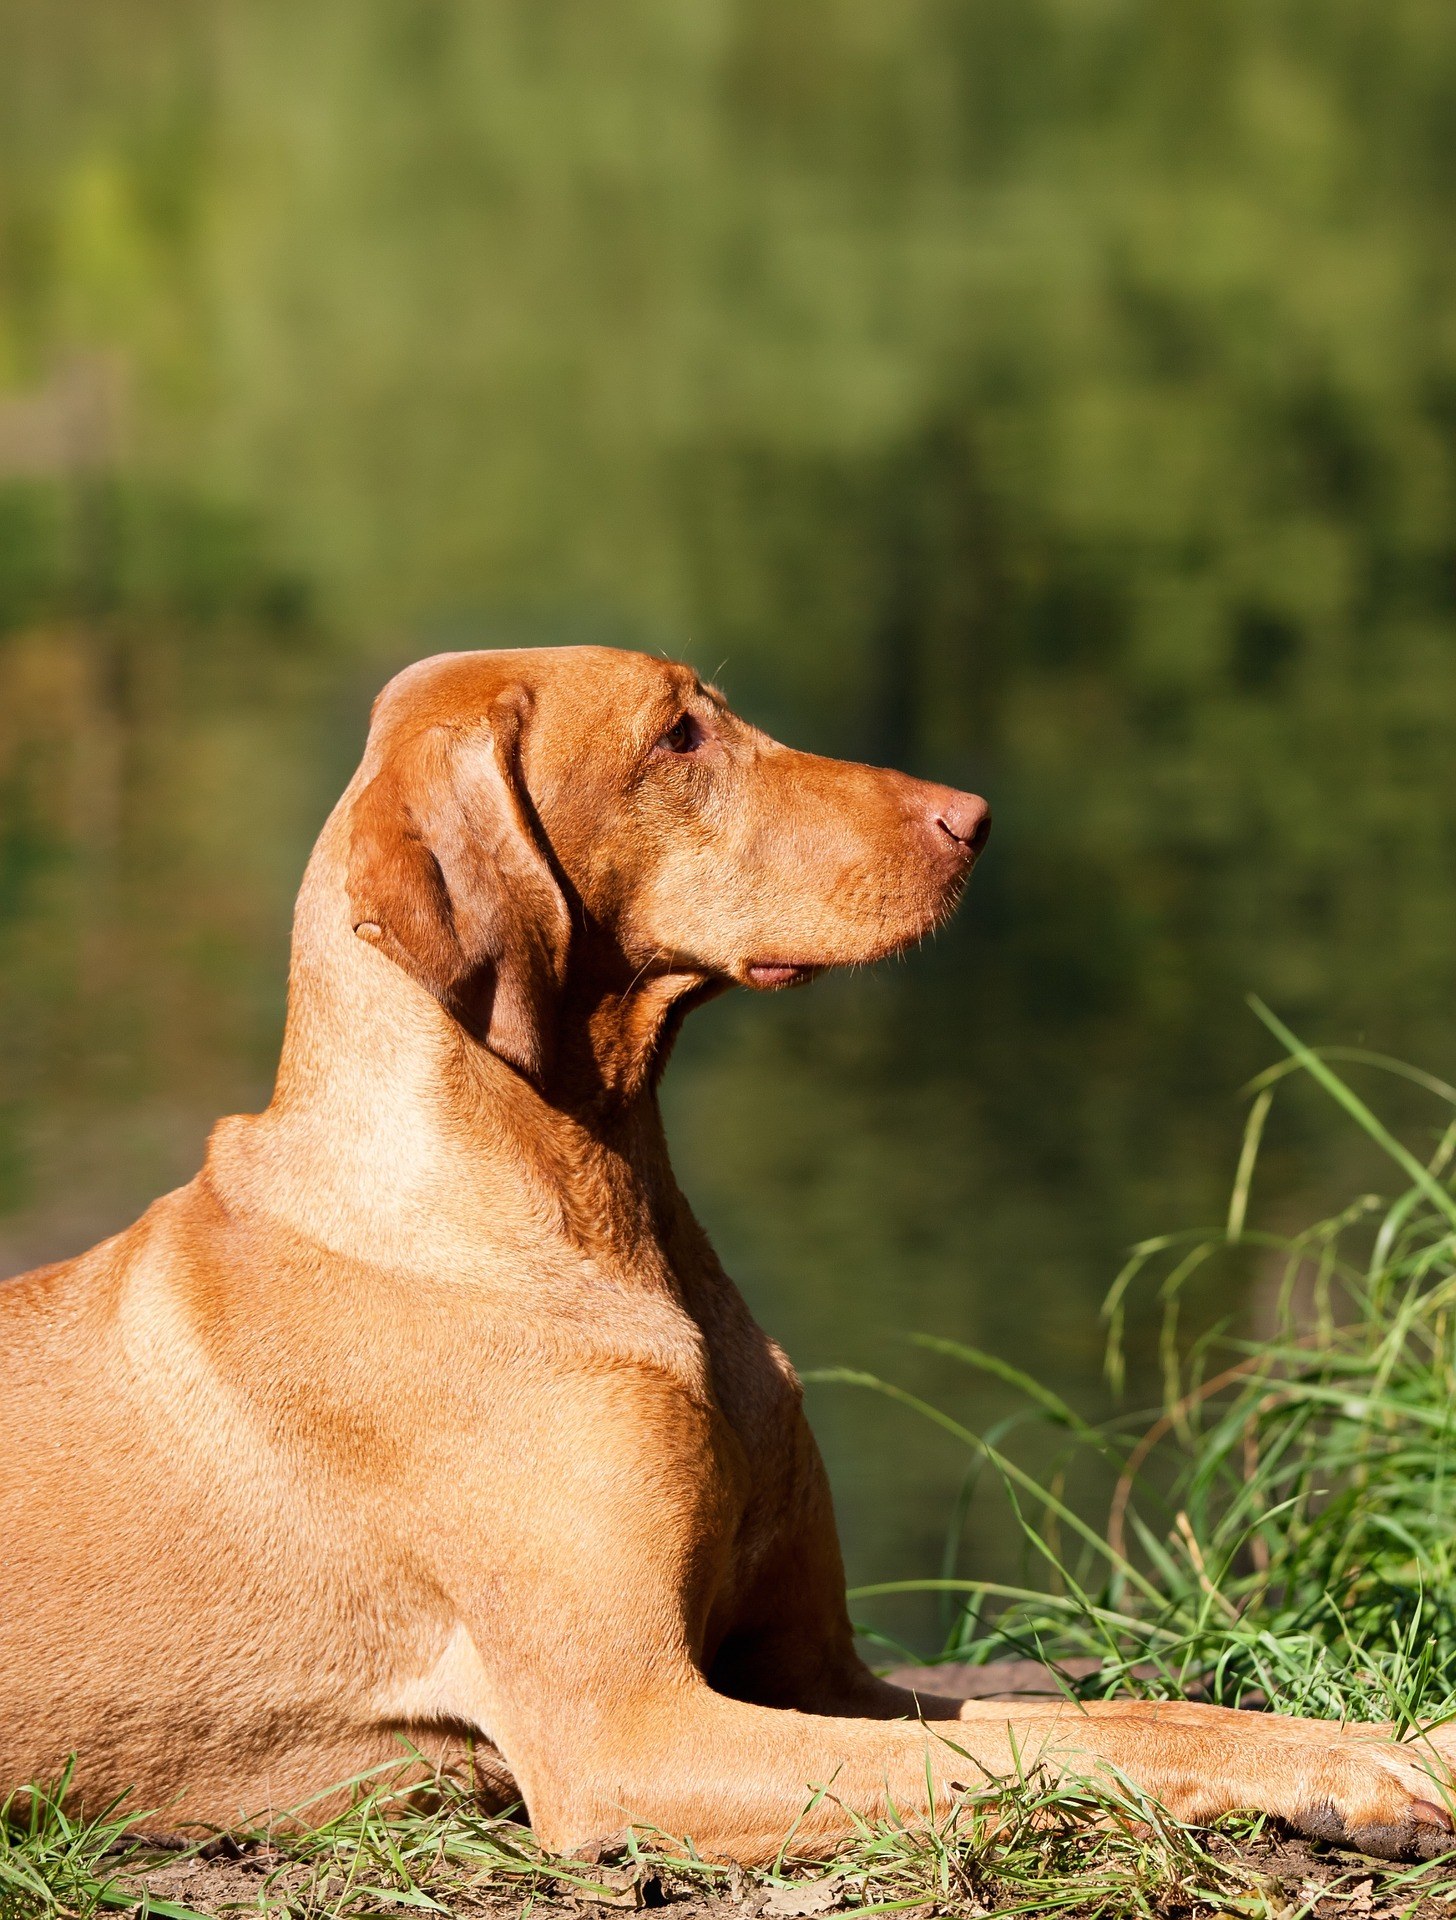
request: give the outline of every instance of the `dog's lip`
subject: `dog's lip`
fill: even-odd
[[[775,961],[752,961],[744,968],[747,983],[761,988],[778,988],[802,983],[823,970],[823,963]]]

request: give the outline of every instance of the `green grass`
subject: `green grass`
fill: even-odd
[[[1228,1217],[1214,1231],[1162,1237],[1139,1246],[1108,1294],[1109,1370],[1120,1381],[1123,1313],[1133,1287],[1155,1285],[1163,1303],[1163,1406],[1094,1424],[1005,1362],[940,1337],[929,1344],[1019,1390],[1025,1412],[989,1437],[885,1381],[861,1374],[823,1375],[892,1396],[963,1441],[969,1476],[996,1475],[1021,1523],[1032,1574],[1021,1588],[959,1577],[959,1515],[939,1579],[896,1583],[894,1591],[934,1588],[955,1601],[944,1657],[977,1662],[1011,1654],[1100,1660],[1096,1674],[1065,1680],[1070,1693],[1188,1696],[1411,1726],[1456,1714],[1456,1466],[1450,1440],[1456,1394],[1456,1088],[1376,1055],[1312,1052],[1255,1002],[1286,1056],[1256,1083]],[[216,1871],[197,1876],[194,1896],[176,1854],[158,1896],[138,1878],[151,1857],[126,1845],[148,1820],[119,1807],[83,1824],[63,1811],[63,1784],[13,1802],[0,1835],[0,1916],[7,1920],[149,1908],[167,1920],[187,1920],[188,1903],[303,1916],[654,1904],[662,1897],[721,1901],[785,1916],[831,1910],[1281,1916],[1334,1912],[1347,1895],[1358,1913],[1440,1911],[1456,1899],[1456,1860],[1388,1871],[1339,1856],[1306,1857],[1302,1882],[1271,1876],[1258,1821],[1210,1837],[1181,1828],[1131,1790],[1027,1778],[928,1827],[909,1820],[864,1825],[829,1865],[796,1862],[791,1835],[773,1872],[752,1875],[699,1861],[690,1845],[647,1834],[611,1866],[547,1858],[517,1822],[486,1816],[448,1786],[427,1811],[390,1786],[388,1772],[360,1782],[353,1808],[304,1837],[238,1835],[248,1872],[219,1896]],[[1269,1108],[1292,1074],[1311,1077],[1380,1148],[1394,1175],[1390,1194],[1365,1194],[1300,1233],[1278,1237],[1251,1224],[1250,1196]],[[1225,1327],[1184,1339],[1178,1309],[1190,1280],[1220,1258],[1258,1266],[1272,1327],[1258,1342]],[[1399,1073],[1425,1089],[1441,1119],[1421,1155],[1392,1136],[1336,1066]],[[1032,1426],[1055,1435],[1060,1455],[1039,1477],[1014,1456]]]

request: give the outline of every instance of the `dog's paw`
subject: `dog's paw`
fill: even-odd
[[[1291,1824],[1307,1837],[1389,1860],[1430,1859],[1454,1849],[1456,1786],[1438,1758],[1422,1746],[1346,1738],[1300,1769],[1301,1777],[1287,1815]]]

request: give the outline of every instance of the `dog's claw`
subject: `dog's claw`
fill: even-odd
[[[1415,1802],[1412,1808],[1404,1857],[1428,1860],[1448,1855],[1453,1849],[1452,1824],[1445,1812],[1428,1802]]]

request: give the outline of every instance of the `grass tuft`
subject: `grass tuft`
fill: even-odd
[[[1035,1383],[1025,1382],[1029,1420],[1067,1436],[1047,1487],[998,1447],[889,1383],[859,1375],[855,1381],[910,1405],[966,1442],[977,1462],[999,1476],[1045,1584],[1021,1590],[950,1576],[916,1585],[965,1595],[942,1657],[978,1661],[1010,1654],[1100,1660],[1098,1671],[1067,1682],[1083,1695],[1129,1692],[1407,1724],[1456,1713],[1456,1249],[1456,1115],[1449,1110],[1425,1161],[1396,1142],[1356,1093],[1264,1010],[1291,1056],[1258,1080],[1228,1220],[1220,1230],[1160,1237],[1137,1248],[1106,1299],[1112,1377],[1119,1380],[1122,1312],[1134,1284],[1154,1285],[1164,1307],[1164,1406],[1092,1426]],[[1290,1071],[1307,1068],[1407,1176],[1391,1196],[1362,1195],[1332,1217],[1286,1237],[1248,1227],[1247,1204],[1269,1100]],[[1219,1258],[1247,1263],[1254,1257],[1271,1328],[1257,1340],[1221,1327],[1186,1343],[1177,1338],[1179,1299],[1191,1276]],[[1055,1491],[1074,1461],[1107,1489],[1103,1513],[1075,1513]],[[1017,1385],[1013,1371],[973,1350],[937,1339],[936,1349]],[[1456,1111],[1456,1090],[1423,1075],[1425,1085]]]

